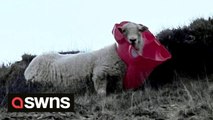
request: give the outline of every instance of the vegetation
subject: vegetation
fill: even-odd
[[[168,48],[172,55],[172,59],[169,60],[155,69],[153,73],[150,76],[150,82],[153,84],[164,84],[168,82],[171,82],[172,78],[177,74],[184,77],[189,77],[195,79],[200,78],[204,78],[208,75],[211,75],[213,72],[213,24],[213,18],[206,19],[200,18],[195,20],[190,24],[190,25],[177,28],[169,29],[164,30],[157,34],[157,38],[158,38],[160,42]]]

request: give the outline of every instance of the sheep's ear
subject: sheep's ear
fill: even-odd
[[[125,31],[121,26],[120,28],[117,29],[122,33],[126,32]]]
[[[148,28],[148,27],[145,26],[141,24],[138,24],[139,31],[143,32],[149,29]]]

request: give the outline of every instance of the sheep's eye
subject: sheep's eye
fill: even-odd
[[[122,33],[125,33],[127,31],[124,29],[123,28]]]

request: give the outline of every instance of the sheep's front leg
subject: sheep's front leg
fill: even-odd
[[[104,70],[100,68],[96,68],[95,70],[94,68],[93,76],[92,81],[93,79],[94,86],[96,91],[98,95],[105,96],[106,96],[106,92],[107,82],[107,75],[104,71]]]

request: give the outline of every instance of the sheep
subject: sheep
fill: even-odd
[[[54,87],[60,86],[73,92],[76,93],[83,90],[95,92],[99,95],[104,96],[108,94],[108,91],[111,91],[111,89],[116,87],[117,90],[122,90],[122,81],[125,75],[126,64],[120,59],[116,50],[118,45],[115,43],[99,50],[87,53],[82,53],[71,55],[64,55],[56,53],[48,53],[35,57],[26,69],[24,75],[27,81],[46,83],[53,83]],[[143,46],[143,42],[140,35],[140,31],[143,31],[147,29],[145,26],[130,22],[128,22],[119,29],[124,35],[127,39],[130,44],[136,48],[136,50],[140,51],[142,50],[141,46]]]

